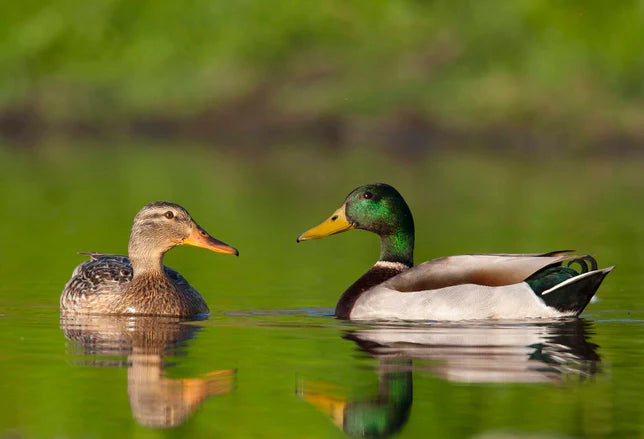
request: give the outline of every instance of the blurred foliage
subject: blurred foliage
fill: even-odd
[[[222,109],[261,90],[270,90],[257,118],[275,113],[339,117],[349,139],[384,122],[380,118],[429,121],[440,130],[516,129],[561,135],[579,141],[641,137],[644,123],[644,3],[640,1],[603,2],[545,1],[394,1],[319,2],[205,1],[168,2],[101,0],[91,2],[12,0],[0,4],[0,109],[27,108],[49,123],[69,121],[117,122],[146,115],[186,118],[210,109]],[[261,105],[250,98],[249,107]]]

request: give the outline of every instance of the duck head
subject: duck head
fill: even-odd
[[[178,204],[162,201],[148,204],[141,209],[134,218],[129,241],[128,254],[135,273],[152,269],[161,269],[162,256],[170,249],[180,245],[188,245],[207,249],[214,252],[239,255],[238,250],[227,244],[214,238],[193,220],[189,213]]]
[[[375,233],[381,237],[381,261],[401,262],[407,265],[413,265],[414,227],[413,217],[407,203],[396,189],[389,185],[382,183],[363,185],[355,189],[348,195],[342,205],[324,222],[302,234],[297,238],[297,242],[316,239],[353,229],[361,229]]]

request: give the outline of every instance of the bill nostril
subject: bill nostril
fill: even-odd
[[[338,216],[336,215],[335,215],[330,219],[333,221],[337,220]]]

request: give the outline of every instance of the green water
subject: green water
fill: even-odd
[[[0,148],[0,224],[4,233],[0,254],[0,344],[1,437],[287,437],[304,438],[394,434],[398,437],[644,437],[644,300],[641,292],[644,236],[644,165],[640,160],[599,158],[567,159],[447,154],[403,162],[367,149],[325,154],[302,148],[285,148],[250,158],[241,153],[220,153],[198,145],[67,144],[53,142],[26,150]],[[601,287],[598,301],[589,305],[581,320],[562,322],[479,322],[467,324],[361,325],[334,320],[330,315],[340,293],[378,258],[378,239],[364,232],[351,232],[318,241],[295,244],[296,235],[325,219],[354,187],[372,181],[389,182],[405,196],[417,220],[416,262],[444,255],[479,252],[531,252],[570,248],[595,255],[601,266],[617,265]],[[165,263],[180,271],[204,296],[213,312],[207,320],[188,322],[154,319],[116,319],[60,320],[57,298],[75,265],[84,259],[76,251],[126,252],[130,220],[142,205],[161,198],[182,204],[208,232],[241,250],[239,258],[182,247],[169,252]]]

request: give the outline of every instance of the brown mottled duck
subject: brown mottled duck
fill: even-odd
[[[214,252],[239,255],[236,249],[214,238],[195,222],[187,211],[177,204],[162,201],[148,204],[141,209],[134,218],[128,246],[128,256],[93,253],[82,253],[90,256],[90,260],[83,262],[75,268],[61,295],[60,302],[61,311],[66,313],[189,316],[208,313],[209,309],[204,299],[181,274],[163,264],[163,256],[169,250],[182,244],[204,248]]]

